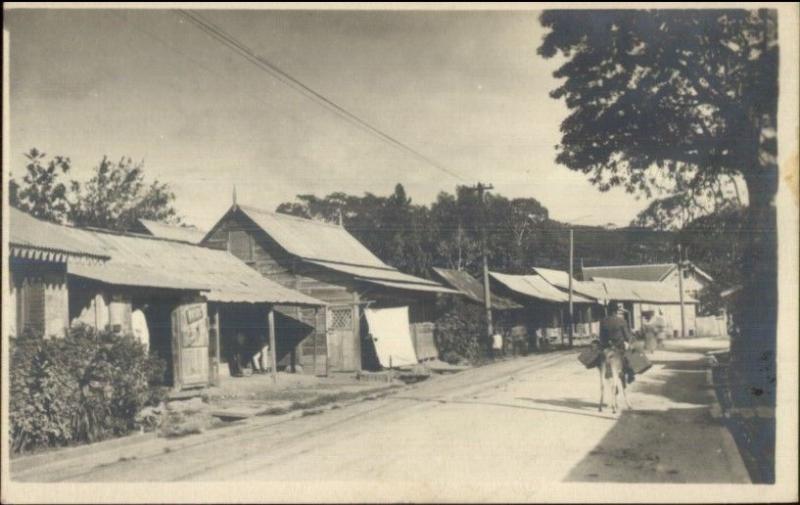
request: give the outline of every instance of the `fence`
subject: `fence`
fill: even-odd
[[[727,324],[724,316],[706,316],[704,317],[697,317],[695,323],[696,335],[703,337],[716,337],[727,336]]]

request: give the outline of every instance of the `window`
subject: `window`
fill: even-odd
[[[251,237],[246,231],[235,230],[237,231],[229,231],[228,250],[231,254],[244,261],[253,261],[253,254]]]
[[[347,308],[335,309],[331,309],[331,329],[338,330],[342,330],[351,329],[353,324],[352,317],[352,308],[348,307]]]

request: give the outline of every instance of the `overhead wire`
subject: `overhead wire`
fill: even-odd
[[[278,81],[300,93],[331,111],[352,125],[372,135],[382,141],[445,173],[458,180],[466,181],[461,175],[382,130],[347,109],[287,72],[274,63],[259,55],[249,47],[217,25],[196,12],[180,9],[176,12],[204,32],[236,53],[243,57],[257,68],[265,72]]]

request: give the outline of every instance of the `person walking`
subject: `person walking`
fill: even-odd
[[[657,346],[657,331],[655,327],[655,320],[654,311],[646,311],[642,313],[643,315],[643,319],[642,330],[644,338],[645,349],[650,355],[654,352]]]
[[[657,312],[653,318],[653,328],[656,334],[656,345],[658,349],[663,349],[663,342],[665,338],[666,334],[666,324],[664,316],[663,311],[659,308]]]

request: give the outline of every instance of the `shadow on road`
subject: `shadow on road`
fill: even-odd
[[[583,411],[589,411],[598,412],[599,401],[588,401],[584,399],[575,398],[553,399],[536,399],[532,398],[518,397],[517,400],[523,400],[535,403],[549,405],[562,408]]]
[[[741,483],[750,482],[736,453],[731,456],[731,450],[723,436],[722,425],[710,415],[711,395],[705,379],[703,357],[682,356],[673,360],[658,361],[664,366],[653,370],[632,385],[634,411],[623,410],[614,426],[594,448],[570,471],[565,480],[573,482],[663,482],[686,483]],[[588,402],[569,398],[561,400],[547,400],[551,404],[580,409],[595,405]]]

